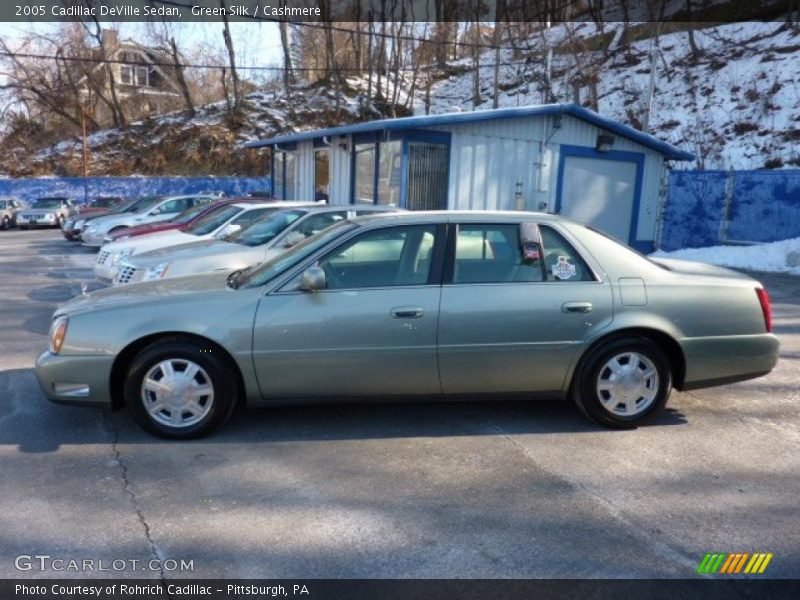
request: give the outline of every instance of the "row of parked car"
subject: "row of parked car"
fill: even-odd
[[[587,416],[608,427],[629,428],[652,418],[664,405],[672,387],[692,389],[760,376],[775,366],[779,342],[771,333],[770,299],[759,282],[724,268],[665,259],[651,260],[597,231],[556,215],[518,212],[406,212],[390,206],[320,204],[309,201],[280,202],[260,197],[222,198],[209,194],[141,198],[102,214],[70,216],[63,224],[64,236],[98,250],[93,273],[108,287],[74,299],[55,310],[50,331],[50,348],[37,359],[36,374],[46,395],[55,402],[128,409],[136,421],[151,433],[175,439],[202,436],[219,427],[238,406],[295,403],[317,398],[414,398],[519,394],[572,398]]]

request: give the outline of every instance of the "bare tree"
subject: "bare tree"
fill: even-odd
[[[231,74],[233,98],[232,104],[229,103],[229,112],[236,114],[240,113],[242,100],[240,90],[238,74],[236,68],[235,52],[230,30],[227,14],[226,0],[220,0],[220,7],[222,8],[223,28],[223,37],[227,51]],[[223,81],[225,76],[223,71]]]

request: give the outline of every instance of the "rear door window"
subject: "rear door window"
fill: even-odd
[[[591,281],[595,279],[591,271],[585,262],[572,245],[559,233],[555,229],[544,225],[540,227],[543,245],[547,281]]]
[[[498,224],[463,224],[459,226],[457,235],[453,277],[454,284],[477,283],[539,282],[545,280],[541,262],[530,263],[523,260],[518,224]]]

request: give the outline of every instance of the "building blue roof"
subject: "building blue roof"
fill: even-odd
[[[598,114],[579,105],[562,103],[466,112],[450,113],[378,120],[341,126],[282,135],[247,143],[246,147],[259,147],[317,139],[327,136],[383,131],[398,131],[461,123],[525,117],[565,114],[580,119],[612,133],[631,140],[663,154],[666,159],[687,161],[694,160],[694,155],[648,134]]]

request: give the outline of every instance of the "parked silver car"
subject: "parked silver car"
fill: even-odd
[[[98,248],[105,244],[104,237],[110,232],[142,224],[167,220],[198,204],[206,204],[220,198],[221,196],[197,194],[162,196],[147,197],[144,202],[138,202],[124,211],[103,216],[88,221],[81,234],[82,245]]]
[[[17,213],[16,220],[17,226],[21,229],[25,229],[37,227],[61,227],[68,217],[75,213],[75,204],[69,197],[44,197],[36,199],[27,207]]]
[[[112,283],[118,285],[158,279],[179,277],[219,270],[230,270],[243,268],[272,259],[294,245],[340,221],[362,215],[399,210],[392,206],[335,206],[308,204],[274,212],[253,223],[247,228],[229,235],[222,239],[212,239],[207,242],[155,250],[126,257]]]
[[[207,434],[223,423],[237,404],[256,405],[303,402],[316,398],[469,396],[494,398],[507,394],[572,398],[589,417],[609,427],[631,428],[653,417],[665,404],[672,388],[686,390],[756,377],[769,372],[777,363],[778,341],[771,331],[770,305],[766,291],[757,281],[728,269],[676,260],[652,261],[604,235],[558,216],[528,213],[449,212],[396,213],[345,221],[299,244],[277,258],[252,269],[149,282],[103,290],[76,298],[54,311],[50,348],[37,359],[36,374],[45,394],[54,402],[127,409],[146,430],[165,437],[188,438]]]
[[[198,252],[224,235],[231,234],[248,227],[259,218],[289,206],[305,206],[299,202],[256,202],[244,201],[235,203],[215,203],[216,209],[208,212],[185,229],[162,231],[104,244],[99,251],[93,270],[97,280],[106,284],[117,283],[126,283],[132,273],[129,261],[154,254],[158,251],[171,252],[185,249],[191,255],[193,251]],[[207,207],[200,206],[189,210],[203,209]],[[120,277],[121,268],[124,276]]]
[[[19,211],[23,209],[23,206],[21,202],[18,198],[11,196],[0,196],[0,229],[8,230],[16,224],[16,217]]]

